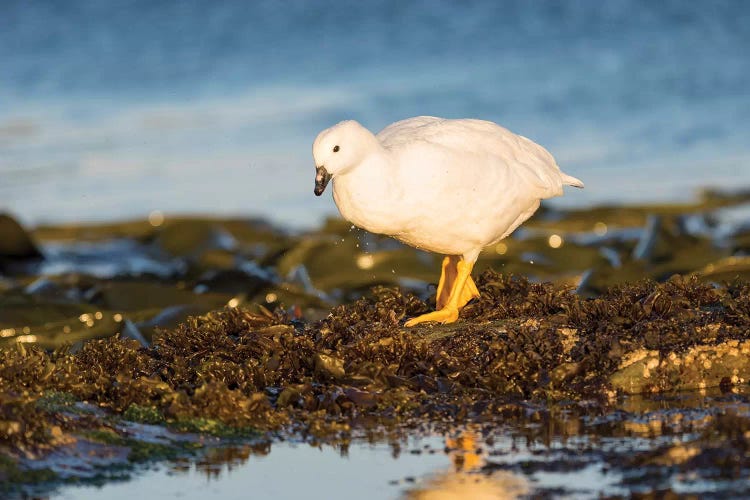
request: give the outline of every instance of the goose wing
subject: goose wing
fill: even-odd
[[[443,149],[445,154],[457,157],[467,156],[487,158],[492,168],[505,168],[510,176],[518,176],[537,189],[541,199],[562,194],[562,185],[572,178],[562,173],[551,154],[543,147],[490,121],[467,119],[454,120],[427,116],[421,116],[393,123],[376,135],[383,147],[396,153],[401,149],[418,148]]]

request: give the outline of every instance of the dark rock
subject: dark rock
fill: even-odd
[[[256,274],[250,274],[242,270],[228,269],[230,270],[214,270],[208,271],[202,275],[198,281],[197,285],[201,291],[208,291],[221,293],[254,295],[258,292],[272,283],[272,282],[261,277]]]
[[[235,238],[219,224],[205,221],[179,220],[168,224],[155,236],[154,243],[171,255],[181,257],[198,258],[203,252],[211,250],[234,250],[238,246]]]
[[[133,281],[110,281],[98,283],[96,295],[92,295],[95,303],[107,309],[115,311],[132,311],[150,309],[162,309],[177,304],[190,304],[204,306],[206,310],[222,306],[228,302],[232,297],[226,294],[212,293],[195,294],[190,290],[174,285],[149,282]]]
[[[42,254],[28,233],[15,219],[6,214],[0,214],[0,261],[5,260],[20,260],[41,258]]]

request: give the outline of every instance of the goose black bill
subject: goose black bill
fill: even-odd
[[[319,197],[324,191],[332,176],[327,171],[323,166],[320,166],[316,168],[315,185],[314,194]]]

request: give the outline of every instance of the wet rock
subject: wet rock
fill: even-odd
[[[89,305],[42,299],[25,294],[19,291],[0,294],[0,329],[15,330],[15,335],[34,334],[42,335],[38,328],[43,328],[45,332],[55,331],[58,326],[61,330],[65,324],[77,327],[81,323],[80,318],[86,314],[96,315],[97,309]]]
[[[159,231],[154,239],[154,243],[171,255],[182,257],[197,257],[203,252],[211,250],[226,250],[231,251],[237,247],[237,242],[233,236],[222,228],[220,224],[206,221],[178,220],[167,224]]]
[[[627,393],[660,392],[698,390],[726,386],[745,385],[750,378],[750,363],[747,358],[750,353],[750,341],[730,340],[716,345],[696,345],[683,352],[672,352],[661,357],[656,351],[640,352],[642,358],[614,374],[611,379],[613,387],[620,389]],[[718,323],[704,328],[717,331],[722,328]]]
[[[439,262],[432,255],[427,262],[411,249],[399,245],[396,250],[372,251],[365,249],[357,233],[353,232],[343,237],[329,235],[311,236],[301,241],[282,255],[277,262],[278,273],[282,276],[294,275],[303,265],[307,272],[313,289],[318,289],[330,294],[334,289],[354,292],[343,296],[348,297],[361,296],[370,287],[377,284],[396,284],[399,278],[409,277],[425,281],[436,280],[439,275]]]
[[[65,241],[86,242],[108,241],[114,239],[133,239],[139,241],[146,241],[154,235],[155,227],[147,220],[131,220],[133,221],[112,222],[80,224],[76,223],[37,226],[33,231],[34,236],[41,241],[54,241],[61,242]]]
[[[716,283],[730,282],[737,279],[750,280],[750,256],[736,256],[725,258],[715,262],[710,263],[695,272],[695,275],[700,276],[702,279]]]
[[[15,219],[6,214],[0,214],[0,261],[18,260],[37,259],[43,256],[29,234]]]
[[[201,293],[208,291],[227,294],[240,294],[253,295],[268,286],[272,284],[272,282],[255,274],[251,274],[241,270],[230,269],[232,270],[212,270],[205,273],[198,279],[196,287],[200,287]]]
[[[167,280],[185,273],[185,263],[177,259],[171,258],[135,240],[122,238],[108,241],[82,242],[56,242],[45,245],[46,260],[37,272],[46,275],[62,276],[78,274],[103,279],[137,277],[156,277]]]
[[[211,249],[201,252],[197,260],[196,265],[198,268],[218,271],[221,270],[230,270],[235,268],[239,259],[235,251],[229,249],[219,248]]]
[[[175,284],[165,284],[153,282],[133,281],[108,281],[97,284],[97,293],[95,297],[95,303],[107,309],[117,311],[130,311],[162,309],[169,306],[185,304],[199,305],[209,309],[223,306],[233,297],[229,294],[215,293],[195,294],[190,290]]]
[[[650,351],[642,349],[631,353],[620,363],[619,369],[610,377],[610,382],[614,388],[629,394],[640,394],[650,392],[656,385],[650,371],[659,366],[659,355],[658,351]]]

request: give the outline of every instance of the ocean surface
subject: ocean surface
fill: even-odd
[[[634,0],[578,1],[399,1],[199,1],[4,0],[0,12],[0,210],[9,210],[27,223],[118,219],[147,216],[150,212],[258,215],[292,227],[311,226],[336,210],[330,195],[314,197],[311,143],[320,129],[353,117],[375,131],[396,120],[420,114],[491,119],[548,147],[564,170],[586,181],[586,187],[552,203],[582,205],[598,203],[690,199],[700,186],[750,187],[750,1],[703,2]]]

